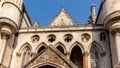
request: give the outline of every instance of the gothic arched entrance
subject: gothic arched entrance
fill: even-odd
[[[83,68],[83,59],[82,52],[79,46],[77,45],[72,49],[70,59],[77,67],[78,65],[78,68]]]
[[[43,66],[38,68],[57,68],[55,67],[48,65]]]

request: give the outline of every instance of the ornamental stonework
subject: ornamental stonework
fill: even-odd
[[[90,39],[90,35],[87,33],[85,33],[81,35],[81,40],[84,42],[88,42]]]
[[[45,52],[40,55],[39,54],[39,58],[38,56],[35,60],[31,61],[31,63],[25,68],[30,68],[39,64],[39,66],[41,66],[45,63],[50,62],[51,63],[55,63],[66,68],[70,68],[69,64],[68,66],[61,58],[59,58],[58,54],[57,56],[55,52],[53,52],[49,47]],[[60,66],[60,68],[61,68],[61,67]]]

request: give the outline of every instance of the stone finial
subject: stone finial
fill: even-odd
[[[94,4],[92,4],[91,7],[91,14],[92,16],[96,16],[96,8],[95,10],[96,5]]]
[[[95,24],[96,18],[96,8],[95,10],[96,5],[94,4],[92,4],[91,7],[91,14],[89,18],[89,23],[91,24]]]
[[[34,24],[33,27],[38,27],[39,26],[38,23],[38,19],[36,19]]]
[[[62,7],[62,11],[65,11],[65,8],[63,4]]]

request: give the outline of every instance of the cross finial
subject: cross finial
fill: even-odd
[[[38,24],[38,19],[36,19],[34,25],[32,26],[36,27],[40,26]]]

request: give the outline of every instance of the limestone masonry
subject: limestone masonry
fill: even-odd
[[[120,68],[120,0],[102,0],[98,15],[96,17],[95,6],[94,4],[92,4],[91,9],[91,14],[89,18],[88,24],[84,25],[80,25],[76,24],[69,14],[68,14],[63,5],[60,11],[52,22],[47,26],[43,27],[38,25],[38,21],[37,19],[33,25],[32,25],[31,21],[26,11],[25,7],[23,3],[23,0],[0,0],[0,68]]]

